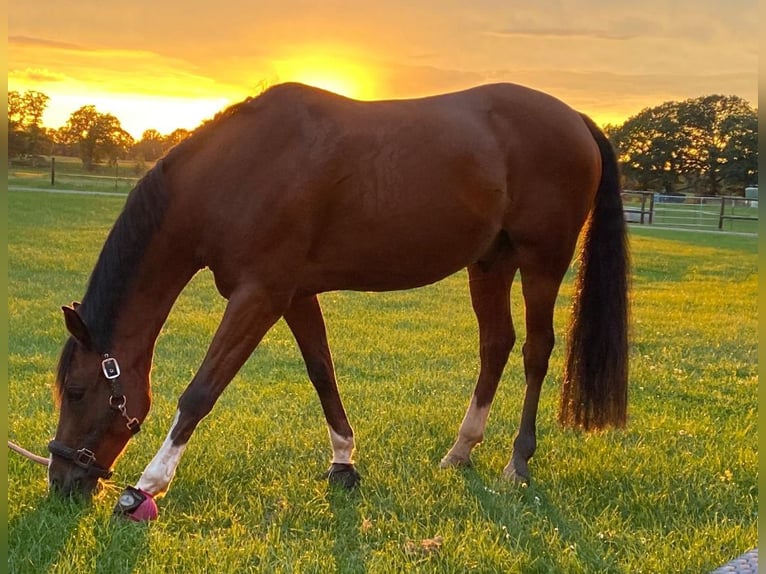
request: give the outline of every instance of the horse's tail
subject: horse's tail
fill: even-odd
[[[583,117],[600,149],[602,164],[601,178],[594,205],[583,240],[579,271],[575,286],[572,322],[568,334],[568,347],[561,398],[559,421],[564,426],[581,427],[587,430],[610,426],[623,427],[626,421],[628,372],[629,260],[627,232],[622,203],[618,166],[614,151],[605,135],[588,117]]]

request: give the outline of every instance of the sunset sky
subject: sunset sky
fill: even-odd
[[[544,0],[521,2],[509,0],[445,0],[327,1],[189,0],[178,2],[136,0],[126,3],[80,0],[73,2],[38,0],[8,3],[8,90],[39,90],[51,97],[43,123],[59,128],[76,108],[93,103],[100,112],[114,114],[134,137],[139,138],[145,129],[154,128],[165,134],[179,127],[190,129],[225,106],[262,91],[265,86],[285,81],[302,81],[361,99],[406,98],[457,90],[484,83],[506,81],[524,84],[551,93],[602,123],[619,123],[647,106],[709,94],[739,95],[757,104],[758,0],[640,0]]]

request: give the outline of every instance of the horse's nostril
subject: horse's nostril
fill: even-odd
[[[63,475],[65,476],[49,477],[49,493],[55,496],[77,498],[75,499],[90,500],[99,491],[100,485],[98,480],[85,476]]]

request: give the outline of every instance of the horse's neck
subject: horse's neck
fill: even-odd
[[[162,246],[173,245],[165,238],[159,237],[147,253],[131,282],[131,286],[125,294],[124,302],[116,320],[113,341],[114,352],[133,357],[149,369],[155,343],[173,305],[180,293],[199,268],[189,255],[185,256],[183,246],[177,249]]]

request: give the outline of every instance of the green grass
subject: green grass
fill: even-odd
[[[153,411],[117,466],[113,484],[90,506],[48,497],[43,469],[13,454],[9,461],[9,569],[13,572],[445,572],[602,573],[706,572],[756,545],[757,467],[756,238],[742,236],[673,232],[635,226],[631,228],[634,269],[630,421],[627,429],[590,435],[560,429],[555,422],[572,275],[566,278],[556,315],[557,342],[538,417],[539,448],[532,462],[533,482],[528,488],[513,487],[498,478],[509,457],[524,392],[520,349],[524,334],[519,285],[514,286],[514,311],[520,339],[503,377],[483,444],[475,452],[473,469],[439,471],[437,462],[452,443],[477,375],[477,335],[464,273],[420,290],[384,294],[328,293],[322,298],[342,394],[357,435],[357,463],[364,480],[358,492],[334,491],[318,478],[328,464],[330,448],[321,410],[289,331],[281,321],[268,335],[195,433],[168,495],[159,502],[160,520],[147,525],[113,521],[109,516],[120,487],[134,483],[163,440],[175,411],[176,401],[201,360],[224,306],[207,271],[199,274],[180,297],[160,337],[155,358]],[[59,307],[82,296],[92,266],[123,198],[9,193],[10,439],[42,453],[58,421],[49,387],[65,332]]]

